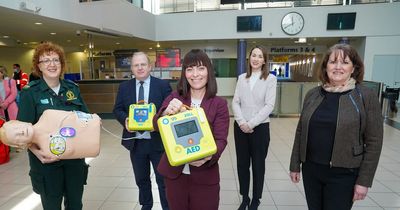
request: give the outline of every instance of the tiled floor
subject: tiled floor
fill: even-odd
[[[138,203],[138,190],[134,182],[128,151],[121,146],[119,140],[102,131],[102,143],[101,154],[97,158],[90,160],[90,168],[88,184],[85,188],[84,198],[84,209],[88,210],[101,209],[119,210],[130,209],[140,210]],[[271,124],[271,141],[266,162],[266,177],[260,210],[307,210],[302,184],[291,184],[288,175],[288,167],[294,132],[298,118],[273,118]],[[367,210],[385,209],[390,210],[400,209],[400,131],[385,124],[384,144],[383,151],[373,186],[369,191],[368,196],[365,200],[356,202],[354,209]],[[0,166],[0,210],[18,210],[41,209],[39,197],[32,192],[28,172],[28,164],[26,152],[17,153],[13,152],[9,163]],[[221,191],[220,210],[235,210],[240,202],[236,169],[236,161],[232,130],[231,128],[228,141],[228,145],[220,161],[221,177]],[[121,128],[115,120],[103,120],[103,125],[108,129],[120,135]],[[156,186],[153,186],[154,190],[155,205],[154,209],[160,209]]]

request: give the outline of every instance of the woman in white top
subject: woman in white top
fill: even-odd
[[[251,50],[249,55],[247,72],[240,75],[238,79],[232,105],[235,120],[234,127],[234,133],[237,161],[237,165],[240,188],[240,194],[244,197],[238,210],[245,210],[247,206],[250,209],[257,209],[259,205],[263,190],[265,169],[265,160],[267,153],[270,139],[269,124],[270,121],[269,116],[273,110],[275,102],[277,80],[275,76],[269,73],[268,59],[265,47],[257,46]],[[249,195],[250,173],[249,169],[252,165],[253,191],[251,204]]]

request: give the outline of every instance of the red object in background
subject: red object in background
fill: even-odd
[[[24,86],[28,84],[29,80],[29,76],[26,72],[25,74],[22,70],[20,70],[18,79],[14,79],[16,80],[18,90],[22,90]]]
[[[179,67],[181,66],[180,57],[180,49],[176,48],[172,49],[168,49],[158,50],[156,52],[156,67]]]
[[[0,164],[3,164],[8,162],[10,158],[9,155],[9,146],[6,145],[1,142],[0,143]],[[5,120],[1,118],[0,119],[0,127],[2,127],[5,122]]]

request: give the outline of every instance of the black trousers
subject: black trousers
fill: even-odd
[[[29,174],[31,179],[33,191],[40,194],[43,210],[62,210],[61,204],[64,197],[64,206],[66,210],[80,210],[83,208],[82,199],[84,188],[86,184],[88,173],[88,166],[83,159],[61,160],[53,163],[43,164],[40,161],[30,150],[28,153],[30,165],[31,166]]]
[[[302,164],[303,182],[305,190],[306,198],[309,210],[351,210],[353,203],[352,199],[353,197],[355,183],[358,175],[358,169],[341,168],[337,167],[331,167],[328,165],[319,164],[308,161]]]
[[[250,163],[252,167],[253,189],[253,199],[259,199],[262,197],[262,193],[264,184],[265,168],[265,160],[267,156],[268,149],[270,140],[269,123],[264,123],[259,125],[254,128],[254,132],[250,134],[242,132],[238,124],[235,121],[234,126],[234,135],[236,151],[237,163],[238,176],[239,180],[240,194],[245,197],[249,195],[250,173]]]
[[[151,209],[153,205],[153,201],[151,180],[150,176],[151,172],[150,167],[150,162],[153,167],[158,188],[161,205],[163,210],[168,210],[168,203],[166,197],[164,180],[162,176],[158,173],[157,169],[161,156],[164,153],[160,151],[155,151],[152,147],[151,143],[151,139],[135,139],[136,143],[135,148],[130,151],[130,155],[134,174],[136,183],[139,189],[139,203],[144,207],[141,209]]]

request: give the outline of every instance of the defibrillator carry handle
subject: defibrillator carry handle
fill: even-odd
[[[186,108],[186,111],[191,110],[192,110],[192,107],[189,106],[185,104],[182,104],[181,109],[182,107]],[[170,116],[175,115],[180,113],[179,111],[178,113],[172,114],[168,114],[168,116]]]

